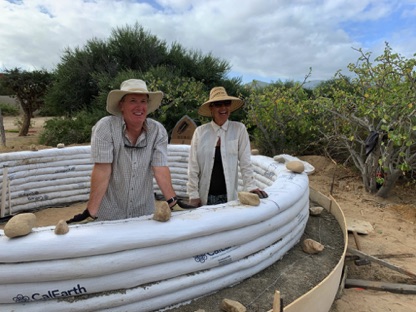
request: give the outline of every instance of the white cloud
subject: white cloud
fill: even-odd
[[[0,40],[3,46],[0,52],[0,68],[53,69],[59,62],[64,49],[85,45],[88,40],[96,37],[104,39],[109,37],[113,28],[131,25],[137,22],[152,34],[169,43],[176,41],[186,48],[212,54],[229,62],[232,66],[232,72],[242,76],[246,82],[253,78],[271,81],[291,79],[302,80],[312,66],[312,79],[330,79],[338,69],[343,69],[358,58],[358,54],[352,48],[363,48],[381,53],[387,40],[395,51],[411,58],[416,50],[416,37],[414,33],[415,1],[375,0],[327,0],[323,1],[301,0],[257,0],[199,0],[121,1],[99,0],[93,1],[71,0],[25,0],[12,2],[0,0]],[[394,29],[387,31],[383,25],[387,21],[394,24]]]

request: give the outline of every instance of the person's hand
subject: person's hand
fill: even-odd
[[[96,219],[96,217],[91,216],[87,208],[81,213],[76,215],[72,218],[66,221],[67,224],[74,223],[86,223],[92,221]]]
[[[181,208],[186,209],[194,209],[198,207],[200,206],[197,206],[190,203],[192,202],[186,202],[180,199],[179,200],[178,198],[177,203]]]
[[[194,198],[189,200],[189,204],[195,207],[199,207],[201,206],[201,202],[200,198]]]
[[[179,211],[191,209],[195,209],[199,207],[194,205],[193,206],[190,202],[186,202],[180,199],[179,198],[171,208],[172,211]]]
[[[268,194],[264,191],[258,188],[257,189],[251,190],[250,193],[254,193],[258,195],[260,199],[267,198],[268,196]]]

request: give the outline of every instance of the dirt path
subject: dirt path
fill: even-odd
[[[47,147],[38,144],[38,140],[39,134],[42,131],[44,123],[52,117],[36,117],[31,119],[31,126],[29,130],[28,136],[18,136],[18,125],[20,121],[18,117],[3,117],[3,121],[4,129],[6,133],[6,146],[3,146],[0,141],[0,152],[16,151],[25,150],[30,150],[35,147],[39,149]]]

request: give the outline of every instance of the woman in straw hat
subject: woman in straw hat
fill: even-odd
[[[132,79],[122,82],[120,89],[110,91],[107,98],[107,111],[112,115],[101,118],[92,129],[91,154],[94,164],[91,176],[91,188],[87,209],[81,214],[76,216],[68,222],[79,222],[90,217],[105,220],[123,219],[151,214],[154,212],[153,175],[170,207],[176,204],[176,195],[171,183],[170,171],[168,167],[167,152],[168,136],[166,130],[162,124],[146,116],[160,106],[164,94],[160,91],[152,92],[148,91],[145,81],[136,79]]]
[[[237,97],[229,96],[224,87],[216,87],[211,90],[209,100],[202,104],[198,111],[200,115],[213,118],[211,122],[200,126],[195,130],[191,143],[188,171],[188,180],[187,187],[191,205],[195,206],[217,204],[237,199],[238,179],[238,166],[241,173],[245,190],[255,193],[261,198],[266,198],[267,194],[255,186],[251,158],[251,151],[249,137],[245,125],[240,122],[227,120],[231,113],[242,107],[243,101]]]

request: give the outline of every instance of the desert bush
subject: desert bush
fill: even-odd
[[[252,140],[261,153],[265,155],[272,156],[283,153],[296,155],[307,154],[317,150],[320,143],[318,135],[319,119],[315,116],[320,113],[309,99],[307,91],[303,87],[301,83],[287,82],[286,83],[278,82],[262,88],[252,88],[250,94],[246,100],[245,108],[247,112],[247,116],[245,123],[252,134]]]
[[[55,146],[59,143],[64,143],[65,145],[89,143],[90,141],[92,128],[99,119],[106,115],[103,111],[95,110],[91,112],[87,111],[80,111],[73,117],[59,117],[53,118],[45,122],[44,129],[40,134],[39,141],[40,144],[51,146]]]
[[[0,110],[2,115],[5,116],[18,116],[20,113],[19,108],[14,105],[9,104],[5,103],[0,103]]]
[[[324,88],[316,90],[317,97],[315,103],[330,113],[327,123],[327,128],[322,129],[321,133],[340,150],[346,151],[351,161],[360,172],[362,177],[365,189],[382,197],[386,198],[399,178],[416,169],[416,59],[407,59],[393,52],[387,43],[384,53],[372,60],[371,53],[364,53],[361,49],[357,50],[360,54],[357,62],[348,66],[349,70],[353,74],[351,79],[339,71],[332,82]]]

